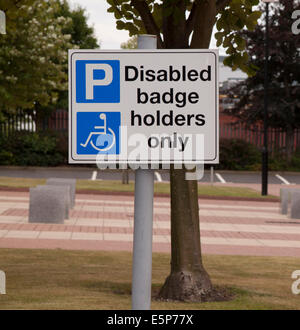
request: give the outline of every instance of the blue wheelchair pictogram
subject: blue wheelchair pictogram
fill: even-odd
[[[120,152],[119,134],[120,122],[120,112],[77,112],[77,154],[82,154],[86,155],[91,154],[119,154]]]

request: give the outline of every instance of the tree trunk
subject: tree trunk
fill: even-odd
[[[45,108],[47,107],[43,108],[38,104],[36,104],[35,107],[35,120],[36,132],[41,132],[45,131],[48,127],[47,126],[47,122],[46,120],[49,116],[49,109]]]
[[[36,133],[37,132],[45,131],[44,130],[44,117],[42,113],[40,112],[42,111],[37,111],[35,118]]]
[[[159,298],[187,301],[201,301],[205,296],[211,292],[212,286],[209,276],[202,264],[200,240],[199,215],[197,181],[189,181],[185,180],[185,170],[174,170],[173,165],[170,172],[171,186],[171,273],[167,278],[159,294]]]
[[[127,169],[123,169],[122,172],[122,184],[129,184],[129,173]]]
[[[159,298],[186,301],[203,301],[212,291],[212,286],[209,275],[203,267],[201,254],[199,216],[198,195],[198,185],[196,180],[189,181],[185,179],[186,169],[176,170],[171,166],[170,174],[171,190],[171,271],[159,293]],[[194,34],[190,48],[208,48],[212,30],[215,21],[216,13],[215,2],[204,2],[196,9],[195,14],[196,19]],[[165,48],[188,48],[188,35],[187,26],[179,24],[173,25],[172,17],[168,16],[164,20],[163,25]],[[183,4],[181,10],[185,12]]]

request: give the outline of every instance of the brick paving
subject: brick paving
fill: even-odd
[[[133,235],[133,196],[92,195],[77,194],[75,207],[70,213],[70,218],[63,224],[33,224],[28,222],[29,194],[25,192],[6,192],[0,192],[0,247],[15,248],[46,248],[53,249],[57,248],[83,250],[110,250],[131,251]],[[286,216],[279,214],[279,203],[274,202],[224,201],[200,199],[199,204],[201,239],[201,246],[203,253],[210,254],[285,256],[300,256],[300,220],[290,219]],[[154,207],[153,244],[153,252],[170,252],[170,207],[169,198],[155,198]]]

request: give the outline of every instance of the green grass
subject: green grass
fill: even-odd
[[[0,295],[0,309],[131,309],[131,269],[132,255],[128,252],[106,252],[84,251],[47,250],[11,249],[0,249],[0,269],[5,271],[7,280],[6,295]],[[257,257],[204,255],[204,264],[214,284],[220,286],[225,287],[235,294],[233,300],[223,302],[193,303],[152,301],[152,309],[300,309],[300,296],[291,294],[291,274],[294,270],[299,269],[299,258],[285,257]],[[153,258],[153,272],[152,277],[153,291],[157,292],[169,272],[170,262],[170,255],[154,253]]]
[[[200,184],[202,185],[198,185],[198,194],[200,195],[215,196],[228,196],[235,197],[256,198],[265,198],[269,199],[276,198],[276,196],[268,195],[269,196],[264,196],[262,197],[260,193],[257,191],[253,189],[244,187],[234,187],[218,186],[204,185]]]
[[[33,187],[37,185],[40,185],[45,184],[46,180],[44,179],[23,178],[6,177],[0,177],[0,186],[5,187],[19,187],[24,188]]]
[[[257,198],[275,198],[275,196],[268,196],[262,197],[260,193],[250,188],[241,187],[237,187],[215,186],[199,184],[198,187],[198,192],[200,196],[229,196],[234,197]],[[120,192],[134,192],[134,182],[130,180],[129,184],[123,184],[119,181],[115,181],[105,180],[101,181],[81,180],[77,180],[77,189],[105,191]],[[46,180],[44,179],[20,178],[0,177],[0,186],[11,187],[33,187],[37,185],[45,184]],[[157,181],[154,185],[154,192],[157,193],[169,194],[170,187],[168,182],[163,182],[159,183]]]

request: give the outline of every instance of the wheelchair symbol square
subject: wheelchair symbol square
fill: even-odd
[[[109,154],[113,154],[117,155],[120,154],[120,149],[119,132],[121,121],[121,116],[120,112],[77,112],[77,154],[82,155]]]

